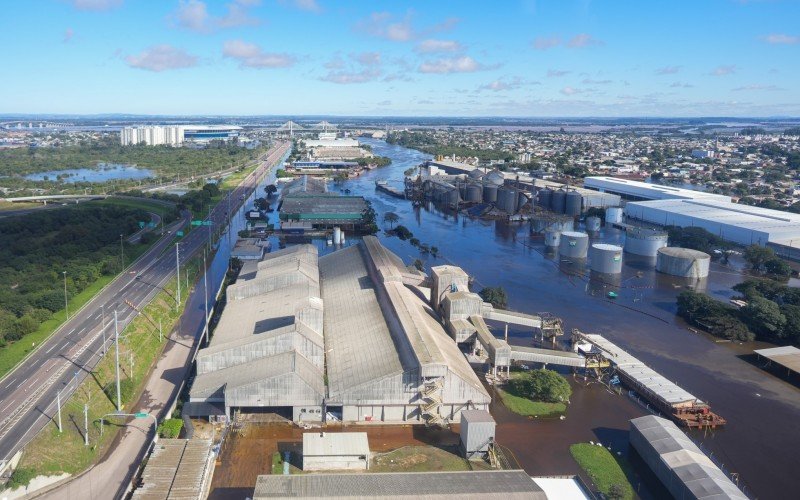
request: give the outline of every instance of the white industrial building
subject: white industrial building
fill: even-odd
[[[163,145],[180,146],[186,141],[205,142],[212,140],[227,140],[238,137],[242,127],[223,125],[157,125],[150,126],[124,127],[120,133],[120,141],[122,146],[135,145],[143,143],[149,146]]]
[[[308,432],[303,434],[302,470],[307,471],[321,471],[346,470],[365,471],[369,469],[370,453],[367,432]]]
[[[780,255],[789,255],[796,246],[800,250],[800,214],[762,208],[741,204],[706,199],[692,200],[666,200],[628,203],[625,208],[627,217],[662,226],[700,227],[728,241],[744,245],[754,244],[773,247]]]
[[[197,353],[197,374],[190,392],[190,414],[215,415],[214,406],[229,416],[232,410],[282,412],[295,421],[321,420],[328,411],[340,415],[343,421],[371,421],[437,423],[458,419],[462,409],[487,409],[490,397],[454,341],[449,337],[425,299],[430,290],[422,286],[425,275],[406,267],[401,259],[384,248],[375,237],[367,237],[358,244],[319,258],[315,246],[300,245],[269,254],[260,262],[246,261],[237,282],[227,288],[228,301],[208,347]]]
[[[592,176],[584,178],[584,187],[602,192],[616,194],[626,199],[633,200],[657,200],[680,199],[696,199],[713,200],[727,202],[731,202],[731,197],[723,195],[665,185],[655,184],[620,178],[600,176]]]

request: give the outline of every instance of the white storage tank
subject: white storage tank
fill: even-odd
[[[611,224],[617,224],[622,223],[623,219],[623,209],[620,207],[608,207],[606,210],[606,223]]]
[[[544,239],[546,247],[559,247],[561,233],[560,231],[552,230],[546,230],[544,234]]]
[[[595,216],[591,216],[586,218],[585,222],[586,230],[592,232],[596,232],[600,231],[601,225],[601,219]]]
[[[617,274],[621,273],[622,265],[622,247],[616,245],[598,243],[591,245],[590,265],[590,269],[598,273],[609,274]]]
[[[559,245],[559,254],[564,257],[579,259],[584,259],[587,257],[589,241],[588,235],[586,233],[571,231],[561,232],[561,235]]]
[[[337,245],[341,245],[342,239],[341,228],[337,226],[338,227],[334,227],[333,234],[333,244]]]
[[[666,247],[668,243],[668,236],[666,232],[644,228],[628,228],[626,231],[626,237],[624,245],[624,250],[629,253],[642,256],[653,257],[657,255],[659,249]]]
[[[690,249],[675,247],[665,247],[658,250],[656,266],[656,271],[674,276],[689,278],[704,278],[708,276],[710,264],[710,255],[700,251]]]

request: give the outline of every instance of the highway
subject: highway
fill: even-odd
[[[171,236],[165,236],[66,322],[22,363],[0,380],[0,462],[5,463],[51,421],[56,410],[56,394],[61,391],[62,402],[66,400],[102,358],[104,351],[112,350],[114,333],[113,316],[117,312],[120,332],[175,274],[176,254]],[[212,221],[212,226],[198,226],[178,242],[181,267],[209,242],[209,231],[226,226],[230,218],[258,185],[258,180],[281,159],[290,146],[287,141],[277,144],[261,157],[261,165],[214,207],[207,219]],[[189,224],[190,214],[183,213],[182,218],[167,229],[174,233]]]

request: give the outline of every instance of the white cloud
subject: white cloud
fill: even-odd
[[[71,4],[78,10],[95,11],[103,11],[112,9],[118,7],[123,3],[122,0],[71,0]]]
[[[240,68],[254,68],[258,69],[279,68],[289,67],[294,65],[296,61],[295,57],[291,55],[282,53],[272,53],[264,52],[258,45],[240,40],[229,40],[224,43],[223,48],[223,57],[234,59],[239,61]]]
[[[604,79],[606,80],[595,80],[590,78],[586,78],[582,80],[583,85],[584,84],[591,85],[605,85],[613,83],[612,80]]]
[[[198,59],[196,56],[189,54],[182,49],[177,48],[166,44],[151,47],[136,55],[130,55],[125,58],[125,62],[131,67],[156,72],[161,72],[166,70],[186,68],[196,66]]]
[[[561,38],[557,36],[553,36],[549,37],[537,37],[532,43],[533,47],[538,50],[545,50],[559,46],[562,42]]]
[[[489,69],[488,67],[478,62],[470,56],[461,56],[452,58],[444,58],[433,61],[427,61],[422,63],[419,68],[419,72],[423,73],[436,74],[464,73],[473,72]]]
[[[604,45],[604,42],[600,40],[594,38],[590,35],[586,33],[577,34],[566,43],[566,47],[571,48],[583,48],[593,46],[597,46]]]
[[[564,76],[570,73],[570,71],[549,69],[546,76],[549,78],[560,77]]]
[[[570,86],[566,86],[560,90],[560,93],[564,95],[571,96],[582,92],[582,91],[576,88]]]
[[[369,82],[378,79],[383,73],[381,69],[382,61],[380,52],[363,52],[349,55],[350,62],[349,66],[342,58],[338,56],[324,66],[330,70],[327,74],[321,77],[320,80],[340,84],[352,84]]]
[[[731,89],[734,91],[770,91],[785,90],[775,85],[751,84],[752,85],[748,85]]]
[[[721,65],[712,70],[711,75],[714,76],[724,76],[732,74],[736,72],[736,65]]]
[[[309,12],[316,13],[321,13],[323,9],[316,0],[281,0],[280,3],[290,5],[298,9]]]
[[[457,25],[460,20],[454,17],[448,18],[441,22],[423,29],[415,28],[412,22],[413,12],[409,10],[401,19],[388,12],[374,12],[367,17],[359,21],[353,26],[353,30],[371,36],[398,42],[406,42],[418,39],[436,33],[448,31]]]
[[[254,6],[260,4],[260,0],[234,0],[226,4],[226,10],[223,16],[214,16],[209,14],[207,4],[200,0],[181,0],[177,9],[171,16],[176,25],[181,28],[200,33],[209,33],[222,29],[246,26],[254,26],[260,24],[260,20],[250,15],[250,9]]]
[[[770,35],[763,36],[762,40],[769,44],[782,45],[791,45],[800,44],[800,36],[791,35],[783,34],[768,34]]]
[[[64,33],[63,38],[63,43],[67,43],[71,41],[74,36],[74,32],[72,28],[67,28]]]
[[[365,68],[361,70],[353,72],[343,71],[333,71],[322,77],[321,80],[339,84],[347,84],[364,83],[372,81],[379,77],[381,73],[380,69],[370,68]]]
[[[658,75],[663,75],[674,74],[678,73],[681,69],[681,66],[665,66],[658,69],[654,72]]]
[[[691,88],[694,86],[692,85],[687,83],[679,82],[675,81],[677,82],[673,82],[670,86],[672,88]]]
[[[418,43],[414,50],[419,53],[430,53],[453,52],[460,52],[464,48],[459,42],[451,40],[446,40],[428,39]]]

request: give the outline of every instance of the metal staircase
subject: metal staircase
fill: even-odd
[[[439,410],[443,402],[441,392],[444,385],[444,380],[442,376],[437,378],[424,381],[420,394],[422,402],[420,409],[427,426],[444,424],[444,420],[440,414]]]

